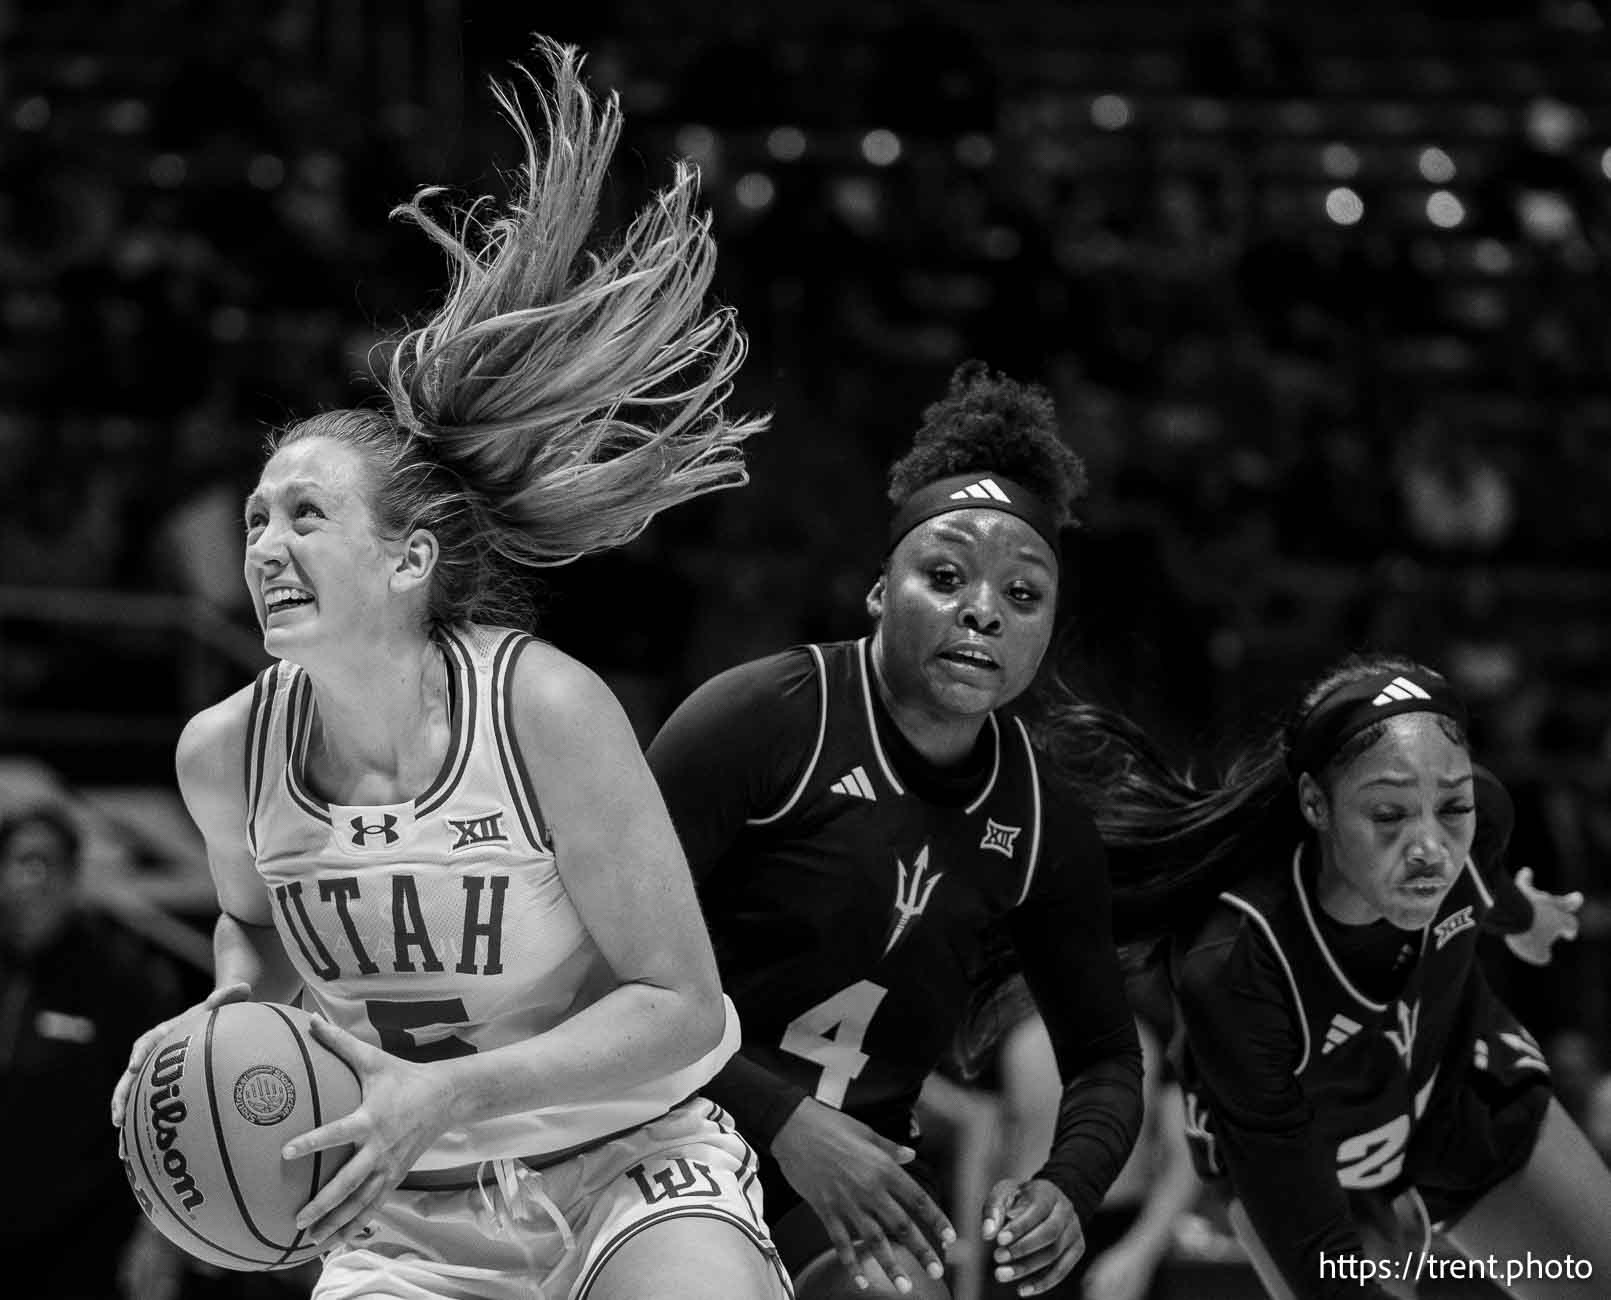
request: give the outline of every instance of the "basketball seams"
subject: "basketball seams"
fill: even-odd
[[[305,1040],[299,1028],[283,1010],[270,1004],[262,1004],[282,1021],[288,1029],[302,1059],[313,1116],[312,1128],[317,1128],[323,1123],[318,1074]],[[322,1187],[320,1176],[326,1152],[322,1150],[313,1153],[313,1163],[307,1200],[311,1201]],[[298,1242],[306,1232],[299,1229],[290,1246],[286,1248],[287,1255],[300,1248]],[[358,1076],[347,1066],[356,1083]]]
[[[204,1042],[203,1072],[206,1083],[210,1115],[214,1131],[217,1150],[223,1173],[239,1212],[242,1224],[257,1240],[270,1249],[281,1253],[281,1259],[271,1263],[275,1268],[288,1262],[286,1257],[296,1249],[295,1237],[289,1246],[273,1241],[260,1230],[246,1203],[237,1178],[224,1131],[218,1101],[213,1059],[214,1028],[218,1015],[218,1009],[214,1008],[208,1017]],[[300,1035],[296,1039],[300,1046]]]
[[[163,1188],[158,1172],[154,1169],[143,1139],[145,1110],[149,1105],[147,1080],[150,1072],[146,1069],[142,1071],[131,1099],[131,1107],[135,1113],[124,1121],[135,1124],[133,1148],[143,1173],[147,1193],[155,1196],[166,1211],[168,1219],[191,1235],[208,1250],[220,1256],[248,1264],[259,1270],[269,1266],[269,1261],[241,1254],[215,1242],[189,1221]],[[209,1262],[224,1263],[216,1259]]]

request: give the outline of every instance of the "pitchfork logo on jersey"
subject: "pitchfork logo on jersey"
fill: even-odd
[[[897,857],[898,879],[893,918],[883,955],[888,955],[907,931],[912,922],[923,914],[936,886],[943,878],[943,872],[928,876],[929,850],[926,843],[916,856],[910,875],[905,863]]]
[[[391,814],[382,814],[378,822],[365,822],[363,815],[355,816],[350,821],[353,832],[351,843],[359,848],[387,846],[397,842],[400,836],[395,829],[399,818]],[[378,842],[372,845],[371,840],[378,838]]]
[[[1419,1020],[1419,1002],[1408,1004],[1402,1001],[1397,1004],[1398,1031],[1386,1030],[1385,1035],[1392,1044],[1406,1069],[1410,1067]]]

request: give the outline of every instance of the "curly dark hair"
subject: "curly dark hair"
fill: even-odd
[[[1023,383],[991,371],[981,360],[962,362],[952,375],[945,396],[927,407],[910,450],[890,467],[888,497],[897,508],[917,489],[941,478],[974,471],[994,471],[1026,487],[1055,507],[1059,527],[1075,524],[1074,506],[1088,490],[1084,461],[1062,441],[1051,395],[1040,385]]]

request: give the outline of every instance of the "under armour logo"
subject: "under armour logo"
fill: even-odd
[[[1021,833],[1022,827],[1009,826],[997,823],[987,817],[985,832],[979,846],[981,850],[995,851],[1010,859],[1013,857],[1016,837]]]
[[[897,858],[898,878],[895,912],[891,930],[882,955],[887,955],[901,938],[911,922],[922,915],[935,888],[943,877],[943,872],[924,879],[928,867],[929,851],[926,843],[916,857],[910,878],[905,864]]]
[[[1431,696],[1425,689],[1403,676],[1394,678],[1385,688],[1373,698],[1372,705],[1383,706],[1412,699],[1429,700]]]
[[[389,814],[382,814],[379,823],[365,823],[361,815],[353,817],[350,823],[354,832],[350,841],[357,847],[367,847],[370,836],[382,836],[384,845],[394,844],[400,837],[394,828],[398,820],[396,816]]]
[[[949,498],[961,500],[969,499],[992,500],[1010,504],[1011,500],[1007,493],[991,478],[986,477],[949,494]]]
[[[450,852],[456,851],[479,844],[508,842],[508,837],[501,828],[501,819],[505,815],[503,809],[466,820],[447,818],[447,823],[457,834],[458,838],[450,846]]]

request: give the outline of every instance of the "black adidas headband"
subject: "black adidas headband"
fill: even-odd
[[[892,551],[902,538],[914,528],[928,519],[957,510],[979,508],[998,510],[1022,519],[1046,541],[1055,558],[1058,554],[1058,519],[1051,505],[1025,487],[997,473],[975,472],[940,479],[918,488],[897,509],[889,525],[887,551]]]
[[[1387,670],[1341,686],[1321,698],[1296,726],[1286,758],[1287,771],[1295,778],[1303,772],[1317,772],[1353,736],[1387,717],[1414,712],[1432,712],[1453,718],[1464,730],[1468,721],[1463,703],[1444,680],[1424,672]]]

